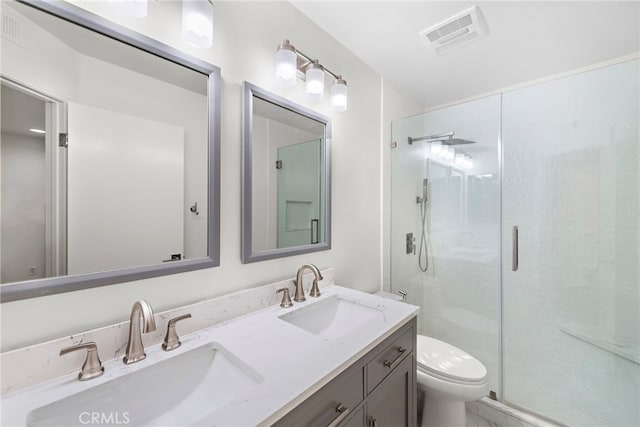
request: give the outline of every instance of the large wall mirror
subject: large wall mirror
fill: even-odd
[[[252,262],[330,249],[330,126],[328,118],[246,82],[243,88],[243,161],[242,254],[244,263]]]
[[[219,119],[220,75],[219,68],[64,2],[9,0],[2,3],[1,90],[0,293],[3,302],[176,273],[219,265]]]

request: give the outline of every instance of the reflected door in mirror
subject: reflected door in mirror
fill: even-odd
[[[278,195],[278,232],[277,247],[280,248],[318,243],[320,231],[319,219],[321,206],[321,191],[320,172],[322,140],[318,139],[297,144],[278,149],[277,187]]]
[[[173,254],[182,254],[184,238],[184,128],[73,103],[68,107],[69,136],[68,161],[68,274],[85,273],[161,263]]]

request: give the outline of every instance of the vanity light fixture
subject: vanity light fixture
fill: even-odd
[[[284,40],[282,44],[277,47],[275,58],[275,75],[277,83],[283,86],[294,86],[296,81],[297,63],[297,56],[295,47],[290,44],[288,40]]]
[[[337,112],[345,111],[347,107],[347,84],[341,75],[336,74],[325,67],[316,59],[314,59],[296,49],[286,38],[281,44],[277,46],[275,57],[275,77],[277,82],[283,86],[294,86],[296,81],[297,73],[299,70],[305,77],[305,90],[308,98],[312,101],[320,101],[323,97],[325,89],[324,77],[325,73],[331,76],[334,80],[330,90],[330,104],[332,109]]]
[[[200,48],[211,48],[213,39],[214,7],[211,0],[182,0],[182,25],[181,30],[183,40],[188,44]],[[110,4],[123,15],[135,18],[143,18],[147,16],[147,8],[148,0],[109,0]]]
[[[452,147],[448,145],[447,146],[443,148],[443,155],[444,159],[450,162],[452,162],[455,156],[455,148]]]
[[[334,111],[341,112],[345,111],[347,107],[347,85],[345,80],[339,75],[330,89],[330,104],[334,110]]]
[[[441,153],[443,148],[442,141],[435,141],[430,144],[431,149],[431,153],[433,157],[439,157]]]
[[[213,37],[214,7],[210,0],[182,0],[182,36],[185,42],[193,46],[200,48],[208,48],[212,47]]]
[[[472,157],[468,155],[465,156],[464,166],[466,169],[470,169],[473,168],[474,163]]]
[[[320,64],[318,60],[314,60],[309,64],[307,65],[305,75],[305,90],[309,99],[313,101],[318,101],[322,100],[324,93],[324,67]]]

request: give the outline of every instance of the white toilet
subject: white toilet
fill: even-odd
[[[466,422],[465,401],[471,401],[479,399],[489,393],[489,387],[486,368],[482,363],[470,355],[459,349],[442,341],[429,337],[417,335],[417,378],[418,386],[425,394],[421,427],[464,427]]]

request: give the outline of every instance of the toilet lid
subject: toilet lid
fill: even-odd
[[[461,350],[451,345],[436,339],[429,337],[418,335],[417,340],[417,366],[424,371],[433,373],[440,377],[450,378],[454,380],[468,382],[480,382],[486,379],[487,372],[485,366],[479,361],[472,356]]]

